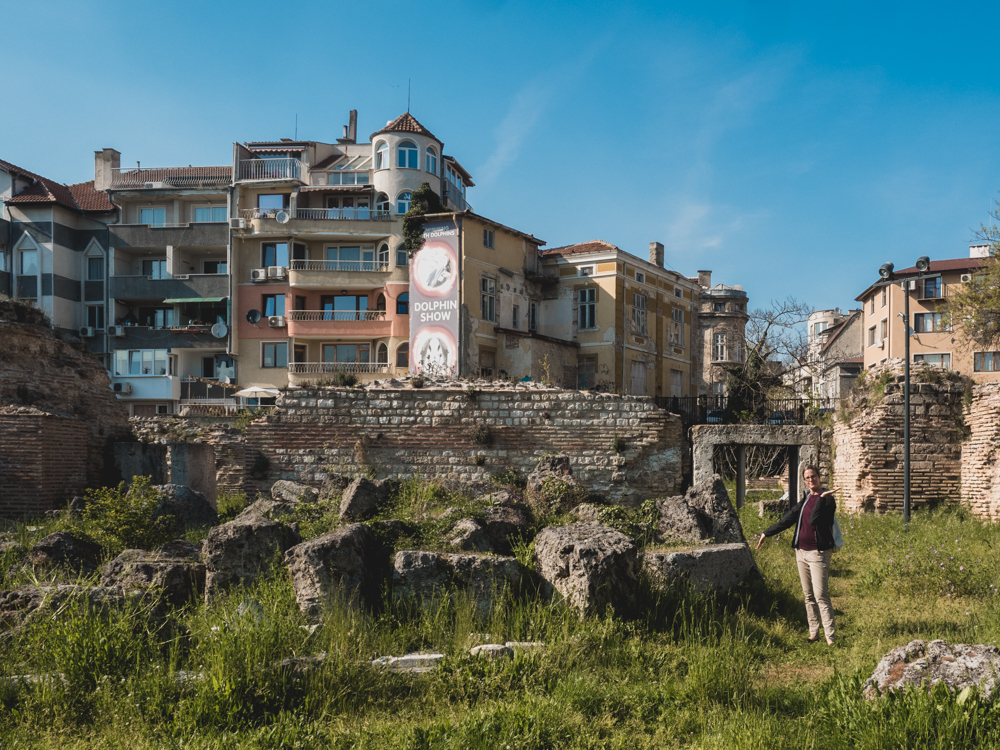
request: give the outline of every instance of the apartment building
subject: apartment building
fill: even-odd
[[[95,182],[117,208],[119,220],[110,227],[107,337],[108,367],[116,391],[135,417],[175,413],[186,404],[225,399],[225,389],[211,384],[235,378],[231,352],[231,330],[229,256],[229,187],[232,181],[232,166],[121,167],[119,151],[107,148],[95,153]]]
[[[712,271],[698,271],[697,283],[699,288],[696,311],[696,337],[698,349],[695,356],[697,361],[695,395],[702,396],[727,396],[727,367],[742,362],[745,356],[746,324],[748,320],[748,297],[741,285],[712,284]]]
[[[876,281],[856,298],[863,310],[863,356],[866,369],[889,358],[903,358],[905,353],[905,333],[907,325],[911,330],[910,343],[911,361],[937,365],[969,376],[979,382],[1000,380],[1000,352],[986,351],[965,342],[957,330],[948,327],[943,309],[949,290],[969,281],[974,273],[981,268],[989,255],[989,245],[972,245],[968,257],[931,261],[928,271],[921,273],[915,266],[893,272],[895,283],[879,287]],[[905,295],[909,295],[910,320],[903,322],[902,317],[905,307]],[[916,276],[928,277],[917,281]]]
[[[0,161],[0,292],[27,302],[45,311],[56,328],[83,335],[89,350],[103,355],[106,351],[103,332],[106,328],[105,296],[107,271],[108,225],[115,218],[115,207],[92,181],[66,186],[4,161]]]
[[[859,309],[845,312],[838,308],[811,312],[807,320],[807,349],[804,363],[785,374],[784,380],[797,396],[821,406],[833,406],[836,401],[851,390],[857,377],[863,368],[862,340],[863,312]]]
[[[444,153],[444,144],[407,112],[359,143],[357,139],[357,111],[352,111],[343,136],[334,143],[284,140],[234,144],[235,206],[233,240],[233,286],[238,334],[232,350],[237,358],[240,382],[280,388],[329,378],[338,371],[350,372],[363,380],[409,373],[409,260],[402,234],[403,216],[409,209],[412,192],[428,182],[449,210],[469,210],[465,192],[475,183],[455,158]]]

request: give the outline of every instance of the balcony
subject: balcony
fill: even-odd
[[[385,282],[385,277],[392,269],[388,262],[370,261],[316,260],[292,260],[288,276],[291,286],[336,286],[340,284],[351,286],[382,287]]]
[[[154,328],[143,326],[122,326],[124,336],[111,336],[109,348],[114,350],[131,349],[215,349],[226,348],[226,338],[216,338],[211,332],[211,326],[203,325]]]
[[[227,223],[215,222],[196,223],[158,226],[142,224],[119,224],[110,226],[110,245],[115,248],[146,248],[153,247],[162,248],[168,245],[176,247],[224,247],[228,244],[229,228]]]
[[[259,159],[243,160],[239,162],[238,181],[274,181],[291,180],[302,181],[303,167],[302,163],[299,159],[289,158],[275,158],[271,159]]]
[[[444,187],[445,199],[452,210],[459,211],[473,211],[472,207],[468,202],[465,196],[459,188],[445,180]]]
[[[134,400],[142,399],[161,400],[176,400],[180,399],[181,383],[181,378],[177,376],[161,375],[149,375],[139,376],[134,375],[130,376],[113,376],[113,384],[126,383],[130,384],[130,393],[120,393],[120,398]]]
[[[292,260],[290,268],[293,271],[317,271],[340,272],[389,272],[390,268],[388,261],[360,261],[332,260]]]
[[[149,276],[133,276],[113,275],[110,280],[110,295],[112,299],[129,300],[196,299],[221,299],[229,296],[229,274],[192,274],[185,276],[178,276],[166,279],[154,279]]]
[[[260,208],[241,209],[240,214],[245,220],[262,219],[275,219],[278,213],[285,213],[291,218],[300,220],[335,221],[374,221],[383,222],[392,220],[392,212],[361,207],[351,208],[298,208],[294,210],[288,209]]]
[[[288,331],[291,336],[386,336],[391,334],[391,322],[386,319],[386,312],[382,310],[366,311],[320,310],[292,310],[287,313]]]
[[[214,166],[216,167],[112,168],[111,190],[128,190],[197,189],[224,188],[231,184],[233,171],[231,166]]]

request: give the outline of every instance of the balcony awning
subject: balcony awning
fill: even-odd
[[[300,192],[330,192],[353,193],[361,193],[372,192],[375,188],[371,185],[322,185],[318,186],[304,186],[300,188]]]
[[[188,303],[215,302],[220,302],[226,299],[225,297],[213,297],[209,298],[180,298],[164,299],[163,303],[171,304]]]

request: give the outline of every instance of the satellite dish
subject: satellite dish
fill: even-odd
[[[218,322],[212,326],[211,331],[212,335],[217,338],[221,338],[225,337],[228,331],[227,327],[223,322]]]
[[[290,218],[290,214],[285,211],[279,211],[275,214],[275,218],[278,223],[285,224],[289,222]]]
[[[255,309],[251,309],[246,316],[247,321],[252,324],[256,324],[260,321],[262,316],[261,312]]]

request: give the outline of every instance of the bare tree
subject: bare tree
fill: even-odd
[[[973,273],[970,282],[959,285],[949,285],[947,305],[945,309],[948,321],[965,344],[978,349],[1000,350],[1000,225],[981,225],[975,236],[989,245],[989,257],[985,259],[982,267]],[[995,201],[992,215],[1000,221],[1000,201]]]

